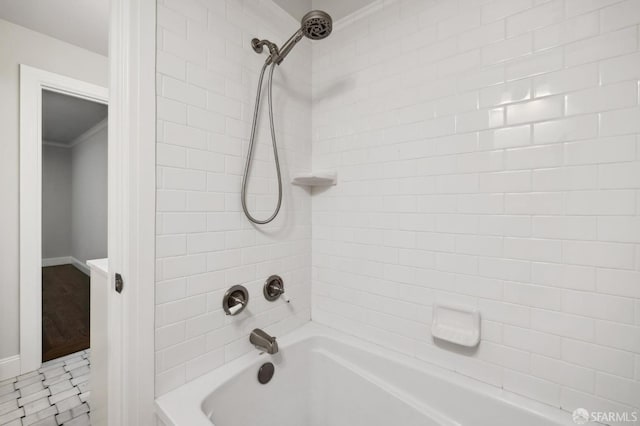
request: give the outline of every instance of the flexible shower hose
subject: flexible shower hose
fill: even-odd
[[[247,207],[246,196],[248,181],[248,177],[252,161],[254,144],[255,140],[258,116],[260,104],[264,73],[270,61],[266,61],[261,71],[258,83],[257,93],[247,157],[244,170],[241,194],[241,201],[243,210],[248,219],[252,222],[260,225],[269,223],[275,219],[281,207],[282,199],[282,181],[277,146],[273,115],[272,92],[273,74],[276,63],[271,63],[267,85],[268,85],[268,105],[271,136],[278,182],[278,200],[277,205],[272,215],[268,218],[264,220],[259,220],[252,216]]]

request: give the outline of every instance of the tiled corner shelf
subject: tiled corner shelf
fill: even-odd
[[[299,173],[294,175],[291,182],[293,185],[304,186],[332,186],[337,184],[337,172],[330,170],[320,170],[322,171],[317,171],[305,173]]]

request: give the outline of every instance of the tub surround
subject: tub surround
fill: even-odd
[[[282,42],[299,23],[268,1],[232,1],[160,0],[158,8],[158,200],[156,346],[156,394],[163,405],[198,388],[192,407],[235,371],[233,366],[259,359],[247,337],[255,327],[280,338],[310,320],[399,352],[419,368],[441,367],[471,390],[479,381],[486,395],[502,395],[569,411],[582,407],[604,411],[629,412],[640,408],[640,347],[635,336],[640,335],[640,239],[637,232],[640,196],[639,24],[640,12],[637,1],[381,0],[335,23],[333,34],[321,43],[297,47],[275,73],[276,125],[285,181],[284,210],[272,226],[255,228],[242,216],[239,190],[258,73],[265,58],[254,53],[249,42],[255,35]],[[464,349],[434,340],[430,332],[433,304],[460,306],[481,312],[481,340],[478,348]],[[250,199],[251,212],[271,212],[277,192],[266,122],[262,120]],[[220,307],[225,290],[236,284],[244,284],[252,295],[247,310],[227,318]],[[285,184],[302,171],[335,170],[339,184],[317,187]],[[291,303],[269,302],[260,297],[264,280],[273,273],[282,275]],[[285,344],[277,356],[286,356]]]

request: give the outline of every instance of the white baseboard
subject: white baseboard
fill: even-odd
[[[90,275],[90,269],[86,263],[82,262],[77,259],[73,257],[71,257],[72,261],[71,263],[77,268],[87,275]]]
[[[20,355],[15,355],[7,358],[0,359],[0,381],[12,378],[17,376],[21,374],[20,369],[21,366],[20,361]]]
[[[87,275],[90,275],[90,270],[86,263],[80,261],[72,256],[67,256],[63,257],[51,258],[42,259],[42,267],[56,266],[68,264],[73,264],[77,268]]]
[[[42,267],[57,266],[62,265],[69,264],[73,263],[72,259],[74,259],[70,256],[63,256],[65,257],[47,258],[43,258],[42,261]]]

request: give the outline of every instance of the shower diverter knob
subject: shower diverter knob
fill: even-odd
[[[238,314],[243,311],[246,307],[248,303],[249,299],[249,294],[247,289],[243,286],[239,285],[235,285],[228,290],[224,295],[222,303],[223,309],[227,315],[233,316]]]
[[[272,302],[276,300],[285,293],[283,280],[280,276],[276,275],[271,275],[266,281],[263,287],[263,292],[264,296],[268,301]],[[290,301],[285,298],[286,303]]]

